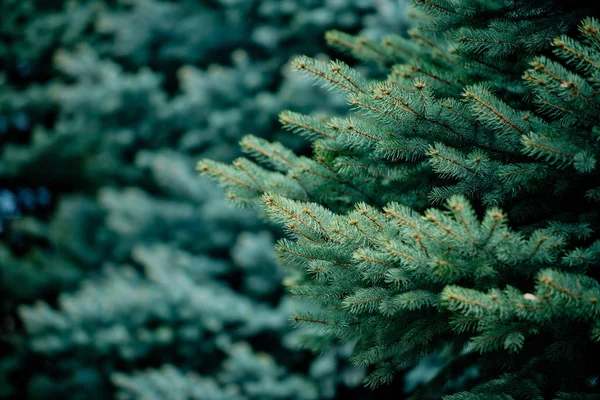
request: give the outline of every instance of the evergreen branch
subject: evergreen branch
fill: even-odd
[[[381,230],[385,230],[385,227],[378,222],[374,217],[368,214],[368,210],[364,209],[359,209],[358,212],[362,215],[363,215],[368,219]]]
[[[399,96],[395,94],[393,90],[388,87],[382,86],[378,89],[382,96],[387,96],[395,101],[395,105],[400,107],[400,109],[434,125],[436,125],[446,129],[459,138],[466,142],[470,141],[462,134],[449,125],[431,118],[424,113],[420,113],[412,107],[410,106],[409,102],[403,99]],[[375,95],[376,100],[380,95]]]
[[[526,134],[526,131],[515,124],[511,121],[504,115],[483,100],[473,92],[469,90],[464,91],[464,95],[467,99],[471,99],[475,101],[483,107],[488,110],[502,122],[518,132],[523,135]]]
[[[393,39],[391,38],[385,38],[382,40],[382,44],[387,47],[389,47],[396,51],[404,54],[408,59],[415,57],[415,53],[411,52],[405,48],[402,47],[395,44]],[[399,40],[397,39],[402,40],[402,39],[403,38],[399,37],[397,38],[393,38],[397,40]]]
[[[361,87],[366,85],[366,83],[363,77],[362,77],[354,70],[349,67],[345,64],[340,61],[335,61],[330,64],[330,68],[331,72],[335,75],[339,75],[347,82],[360,92],[366,95],[366,91]],[[358,81],[361,81],[360,85]]]
[[[464,239],[457,234],[449,227],[442,224],[437,217],[430,212],[429,212],[425,214],[426,218],[440,228],[461,242],[464,242]]]
[[[391,244],[387,247],[387,249],[391,254],[400,256],[401,257],[408,260],[412,261],[416,261],[417,260],[413,257],[394,248]]]
[[[342,32],[333,30],[335,31],[330,31],[326,32],[325,37],[327,43],[331,46],[338,45],[342,48],[349,49],[354,52],[359,53],[362,51],[362,47],[351,42],[351,40],[346,40],[346,38],[350,38],[355,39]]]
[[[576,299],[581,299],[581,296],[575,293],[564,287],[560,286],[553,281],[550,277],[546,276],[542,276],[540,279],[540,282],[558,291]]]
[[[600,65],[591,60],[583,51],[578,51],[573,48],[566,43],[569,41],[567,38],[555,38],[552,44],[559,49],[563,50],[593,67],[596,68],[600,67]]]
[[[399,220],[402,223],[406,224],[420,233],[435,241],[439,240],[423,229],[418,227],[416,223],[401,215],[394,210],[395,204],[384,207],[384,212],[388,215]]]
[[[425,71],[421,67],[415,66],[411,66],[411,70],[412,72],[421,73],[437,81],[449,86],[456,88],[457,87],[453,83],[448,80],[441,77],[433,73]]]
[[[438,157],[454,165],[455,165],[472,174],[476,173],[475,172],[474,170],[468,167],[457,160],[458,159],[452,158],[442,154],[438,149],[433,148],[429,150],[429,154],[434,157]]]
[[[322,66],[321,63],[315,60],[303,56],[297,58],[292,61],[292,66],[298,70],[303,71],[310,73],[314,76],[322,79],[326,82],[334,86],[338,86],[342,88],[351,93],[356,91],[352,87],[347,85],[340,80],[328,75],[326,67]]]
[[[597,25],[597,20],[594,18],[586,18],[582,23],[580,29],[583,35],[593,38],[598,43],[600,43],[600,38],[599,31],[600,31]]]
[[[282,246],[278,246],[277,250],[281,252],[289,253],[299,257],[305,258],[309,260],[318,260],[317,258],[304,254],[299,253],[287,248]]]
[[[256,186],[259,190],[261,192],[265,193],[267,190],[259,183],[257,179],[245,166],[241,161],[234,161],[233,165],[244,172],[252,181]]]
[[[285,172],[293,167],[296,156],[291,151],[285,148],[280,143],[270,143],[267,141],[248,134],[240,140],[240,145],[243,151],[252,154],[257,158],[272,165],[275,168]]]
[[[419,34],[414,30],[411,30],[408,32],[411,37],[415,39],[418,39],[425,43],[431,47],[436,51],[436,54],[452,64],[453,64],[457,66],[460,64],[455,60],[450,57],[451,56],[446,55],[442,49],[436,44],[432,41]],[[420,1],[422,0],[417,0]]]
[[[288,219],[292,220],[292,224],[287,224],[289,228],[312,241],[318,241],[317,239],[309,236],[303,232],[299,231],[295,224],[298,223],[310,231],[314,233],[323,240],[326,241],[331,240],[324,229],[317,229],[302,218],[300,218],[299,213],[287,207],[280,202],[285,202],[284,198],[266,192],[263,196],[263,202],[269,209],[276,210],[284,214],[283,215]],[[289,201],[286,201],[293,207],[297,207],[297,204]]]
[[[438,3],[431,0],[415,0],[415,4],[420,4],[434,9],[444,11],[442,12],[450,14],[454,14],[457,12],[447,7],[445,7]]]
[[[298,323],[305,322],[318,324],[325,325],[331,325],[328,322],[323,320],[310,318],[298,316],[293,315],[295,316],[291,316],[291,320],[292,319],[294,323]]]
[[[385,266],[389,268],[394,268],[396,267],[392,265],[383,261],[370,257],[365,254],[360,254],[356,256],[359,257],[357,258],[364,261],[368,261],[370,262],[379,264]]]
[[[388,61],[388,56],[376,46],[372,44],[366,39],[359,36],[352,36],[336,30],[326,32],[325,37],[328,45],[335,47],[344,51],[350,50],[350,51],[355,57],[364,59],[370,61],[373,59],[380,61]]]
[[[289,130],[307,131],[329,139],[333,139],[333,136],[325,132],[324,127],[320,129],[320,123],[316,119],[296,113],[289,111],[285,111],[279,114],[279,119],[282,124],[284,128],[291,129]]]
[[[212,175],[220,178],[224,178],[225,180],[234,182],[239,185],[253,190],[259,191],[259,190],[243,181],[228,174],[222,171],[212,168],[201,160],[198,164],[198,169],[204,173],[208,173]]]

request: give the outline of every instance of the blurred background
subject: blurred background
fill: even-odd
[[[324,33],[333,28],[375,39],[389,33],[403,34],[409,26],[404,0],[0,0],[0,399],[353,399],[382,398],[386,390],[397,398],[405,382],[374,392],[362,388],[363,371],[346,362],[351,347],[342,346],[322,355],[301,350],[302,334],[290,328],[289,313],[295,305],[285,295],[281,281],[284,275],[273,256],[273,245],[282,232],[264,224],[255,211],[230,208],[216,184],[197,175],[194,164],[203,157],[229,162],[239,155],[238,140],[247,133],[282,142],[302,154],[311,151],[306,142],[281,131],[276,115],[284,109],[313,114],[343,114],[347,108],[344,98],[314,86],[310,80],[290,69],[287,62],[295,55],[341,58],[373,77],[379,73],[376,66],[362,66],[325,46]]]

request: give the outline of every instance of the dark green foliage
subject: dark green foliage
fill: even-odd
[[[240,154],[236,143],[249,129],[274,139],[280,106],[306,111],[316,104],[333,113],[344,113],[347,106],[333,95],[325,96],[283,67],[292,55],[307,52],[314,54],[323,50],[325,29],[345,29],[376,38],[385,26],[398,30],[405,24],[403,7],[385,1],[375,6],[369,1],[315,1],[77,0],[73,1],[9,0],[0,2],[0,288],[2,295],[0,353],[9,355],[0,361],[0,397],[22,398],[185,398],[209,393],[216,398],[287,399],[331,398],[339,388],[356,387],[364,375],[363,369],[347,366],[348,347],[338,347],[316,358],[294,348],[302,339],[290,330],[288,316],[295,304],[282,298],[281,276],[271,252],[278,231],[267,228],[250,212],[227,207],[216,184],[196,179],[193,160],[206,156],[228,162]],[[296,150],[304,151],[302,140],[284,140]],[[34,192],[33,203],[25,201],[27,190]]]
[[[282,262],[293,268],[289,292],[320,306],[314,312],[293,316],[298,324],[307,326],[317,337],[328,337],[325,347],[337,341],[356,343],[351,361],[373,368],[364,384],[373,387],[390,382],[396,374],[434,353],[443,356],[445,364],[436,378],[414,392],[414,398],[463,399],[594,398],[600,373],[596,360],[599,353],[598,301],[600,293],[597,270],[599,242],[598,190],[600,177],[597,167],[600,55],[600,24],[585,3],[573,5],[557,1],[474,1],[416,0],[421,24],[411,32],[412,39],[389,37],[377,44],[334,31],[328,34],[328,42],[359,57],[391,66],[386,80],[368,80],[343,63],[299,57],[291,65],[345,95],[355,112],[345,118],[334,117],[317,120],[291,112],[281,114],[284,125],[312,140],[313,158],[298,156],[277,144],[247,136],[241,145],[253,144],[251,153],[265,168],[242,158],[229,165],[203,160],[198,168],[223,182],[231,199],[244,203],[263,203],[271,219],[286,227],[289,237],[276,246]],[[476,379],[468,371],[477,369]]]

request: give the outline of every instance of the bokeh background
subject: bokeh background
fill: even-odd
[[[365,372],[348,364],[348,345],[317,356],[302,348],[302,332],[291,328],[288,317],[295,304],[284,296],[283,273],[273,256],[272,246],[281,233],[261,220],[256,211],[231,208],[217,185],[197,175],[194,164],[203,157],[229,162],[239,156],[238,139],[249,133],[281,142],[303,154],[310,151],[305,142],[281,130],[276,116],[284,109],[313,114],[343,114],[348,107],[342,97],[323,90],[287,66],[294,54],[341,58],[373,77],[379,73],[376,66],[361,65],[326,47],[324,33],[332,28],[374,39],[389,33],[403,34],[410,24],[404,0],[0,0],[0,319],[0,399],[321,399],[382,398],[384,391],[398,395],[407,379],[374,393],[360,387]]]

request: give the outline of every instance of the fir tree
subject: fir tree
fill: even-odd
[[[372,60],[390,69],[386,80],[370,80],[340,61],[325,62],[306,57],[297,57],[291,66],[344,95],[355,111],[346,117],[317,118],[285,110],[279,117],[284,127],[312,141],[313,157],[299,156],[279,143],[248,136],[241,140],[242,149],[260,164],[241,157],[230,165],[203,159],[198,169],[218,179],[227,189],[229,198],[241,204],[263,204],[270,219],[285,227],[290,237],[278,241],[277,250],[281,261],[293,271],[287,282],[290,294],[319,305],[319,310],[291,316],[296,324],[308,327],[307,346],[322,349],[340,342],[355,342],[352,362],[372,369],[364,383],[372,387],[391,382],[395,374],[435,353],[446,363],[437,376],[414,392],[414,398],[477,399],[598,399],[600,325],[598,321],[600,242],[598,212],[600,177],[597,167],[599,130],[600,24],[587,4],[549,1],[414,0],[420,22],[410,33],[411,39],[390,35],[379,43],[335,31],[327,34],[327,42],[364,60]]]
[[[199,182],[194,175],[194,161],[203,156],[228,161],[239,155],[237,143],[247,129],[275,138],[279,105],[308,111],[317,92],[296,75],[279,73],[292,54],[324,51],[324,31],[335,27],[377,36],[380,27],[404,25],[403,18],[391,20],[381,14],[386,1],[375,7],[367,0],[316,2],[312,0],[279,1],[115,0],[0,0],[0,292],[2,296],[0,327],[0,398],[166,398],[195,396],[198,392],[218,398],[274,399],[332,398],[340,387],[359,385],[364,371],[347,365],[348,347],[339,347],[318,357],[293,349],[297,339],[286,320],[292,302],[282,299],[281,276],[270,251],[280,231],[267,228],[249,211],[231,209],[222,200],[222,193],[213,182]],[[344,111],[347,105],[331,96],[322,96],[319,105],[336,114]],[[304,144],[298,140],[285,142],[299,151]],[[401,17],[402,8],[391,9]]]

